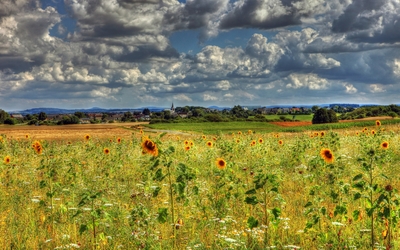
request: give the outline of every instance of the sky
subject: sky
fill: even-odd
[[[152,106],[188,106],[281,105],[305,105],[335,103],[358,103],[391,104],[400,102],[400,0],[394,0],[43,0],[0,0],[0,109],[13,110],[41,107],[70,108],[132,108]]]

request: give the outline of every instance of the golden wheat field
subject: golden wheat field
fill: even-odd
[[[157,133],[131,127],[139,124],[46,127],[0,127],[0,153],[1,160],[0,167],[0,249],[276,249],[400,249],[399,217],[400,157],[399,125],[386,125],[377,120],[375,126],[337,131],[315,131],[303,133],[259,133],[255,131],[238,131],[234,133],[217,135]]]

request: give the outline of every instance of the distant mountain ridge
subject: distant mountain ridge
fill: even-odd
[[[148,108],[152,112],[158,112],[162,111],[166,109],[170,109],[170,107],[148,106],[149,107],[129,108],[113,108],[109,109],[97,107],[93,107],[88,109],[73,109],[51,108],[45,107],[33,108],[24,110],[16,111],[11,111],[8,113],[15,114],[20,114],[24,115],[29,114],[37,114],[41,112],[45,112],[47,114],[72,114],[78,111],[86,113],[113,113],[134,112],[143,111],[143,109]],[[312,105],[265,105],[267,106],[259,105],[241,105],[239,106],[250,108],[266,107],[267,108],[275,108],[277,107],[282,108],[299,107],[310,108],[315,105],[321,107],[328,107],[331,105],[342,105],[340,104],[316,104]],[[233,107],[222,107],[213,105],[207,108],[221,111],[225,109],[229,110]],[[359,107],[366,106],[380,106],[376,104],[345,104],[348,105],[359,105]],[[400,104],[394,104],[399,106]],[[387,106],[386,104],[381,106]]]

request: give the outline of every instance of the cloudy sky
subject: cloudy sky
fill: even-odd
[[[177,106],[193,105],[208,106],[258,105],[340,103],[372,103],[383,104],[400,103],[400,0],[9,0],[0,2],[0,109],[14,110],[37,107],[82,108],[98,107],[109,108],[128,108],[150,106],[170,106],[172,102]]]

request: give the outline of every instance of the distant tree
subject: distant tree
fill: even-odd
[[[336,114],[337,113],[332,110],[328,110],[324,108],[320,108],[315,111],[312,121],[312,124],[331,123],[339,122],[338,121],[338,119]]]
[[[335,123],[339,122],[337,115],[337,113],[333,110],[331,109],[327,111],[329,120],[327,121],[330,123]]]
[[[164,119],[168,120],[172,118],[171,113],[169,110],[167,111],[163,111],[162,114],[163,119]]]
[[[76,115],[73,115],[69,116],[65,116],[56,124],[60,125],[77,124],[81,123],[80,122],[80,121],[79,117],[75,116]]]
[[[399,115],[395,112],[393,111],[389,111],[391,112],[387,112],[389,113],[387,114],[393,118],[397,117]]]
[[[38,119],[41,121],[43,121],[47,119],[47,114],[44,112],[40,112],[38,116]]]
[[[77,117],[80,118],[80,119],[85,117],[85,114],[84,113],[80,111],[77,111],[73,114]]]
[[[125,112],[122,118],[121,117],[121,121],[125,122],[128,121],[132,121],[133,117],[133,114],[130,112]]]
[[[17,123],[16,119],[8,117],[9,118],[7,118],[4,120],[4,124],[13,125],[15,125]]]
[[[33,119],[35,118],[30,114],[26,114],[28,115],[25,115],[24,119],[28,121],[32,120]]]
[[[1,109],[0,110],[0,124],[3,124],[6,119],[10,117],[8,113]]]
[[[314,106],[313,105],[311,109],[314,114],[319,108],[319,106],[315,105]]]
[[[203,116],[203,112],[204,113],[202,109],[197,109],[199,108],[192,110],[192,116],[194,117],[198,117]]]
[[[239,105],[237,105],[233,107],[230,111],[231,115],[232,115],[239,118],[248,118],[249,115],[247,111]]]
[[[102,121],[104,121],[110,116],[106,113],[103,113],[102,116]]]
[[[144,116],[145,115],[150,115],[151,112],[150,111],[148,108],[144,108],[142,112]]]

